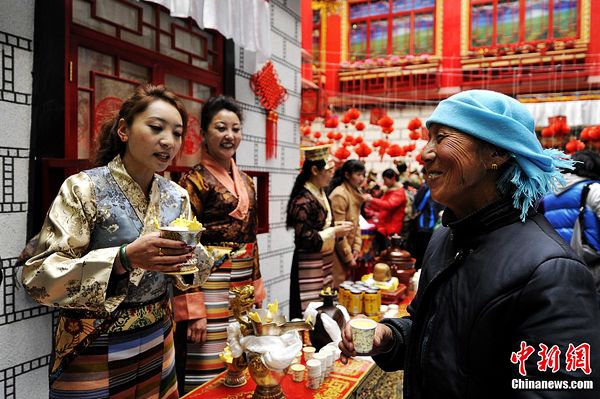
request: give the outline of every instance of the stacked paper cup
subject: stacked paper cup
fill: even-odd
[[[306,362],[307,374],[307,388],[317,390],[315,389],[319,389],[321,382],[321,374],[322,376],[321,367],[321,361],[316,359],[311,359]]]
[[[326,365],[327,365],[325,376],[328,377],[331,373],[333,366],[334,359],[335,353],[335,349],[334,349],[327,347],[322,349],[319,351],[327,355],[327,361]]]
[[[321,378],[320,382],[322,383],[324,380],[326,376],[328,360],[328,354],[325,353],[321,351],[318,352],[313,355],[313,359],[319,360],[321,363]]]

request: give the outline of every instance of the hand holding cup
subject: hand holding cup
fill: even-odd
[[[390,349],[393,344],[394,338],[392,331],[387,325],[376,322],[363,316],[360,316],[347,323],[342,333],[342,340],[339,345],[341,352],[340,360],[343,364],[347,364],[349,358],[358,355],[365,355],[370,356],[385,352]]]
[[[335,236],[338,237],[344,237],[351,233],[354,228],[352,222],[348,221],[336,221],[334,224],[334,228]]]

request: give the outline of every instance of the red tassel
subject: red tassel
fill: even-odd
[[[266,159],[271,159],[276,158],[277,140],[277,128],[278,114],[274,111],[269,111],[266,121]]]

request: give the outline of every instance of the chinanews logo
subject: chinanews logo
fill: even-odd
[[[555,378],[549,379],[539,379],[540,375],[538,374],[535,379],[521,378],[516,378],[512,380],[511,385],[513,390],[584,390],[593,389],[593,381],[589,380],[577,380],[573,379],[561,380]],[[592,371],[590,364],[590,357],[591,347],[587,342],[576,346],[570,342],[564,356],[564,371],[569,372],[582,372],[586,375],[590,375]],[[538,357],[537,364],[537,370],[541,373],[549,373],[549,378],[561,370],[561,349],[556,345],[549,347],[543,343],[539,343],[537,353]],[[511,353],[510,359],[513,364],[517,365],[519,374],[523,377],[527,377],[526,362],[536,360],[530,357],[536,352],[535,348],[524,341],[521,341],[519,350]]]

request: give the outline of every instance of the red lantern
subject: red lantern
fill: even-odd
[[[322,135],[321,132],[317,131],[318,132],[314,132],[313,137],[317,139],[321,138]]]
[[[568,153],[572,153],[585,149],[585,144],[579,140],[575,139],[571,139],[565,146],[565,148]]]
[[[338,131],[339,132],[336,132],[334,139],[335,141],[336,139],[336,141],[341,139],[343,137],[342,133]]]
[[[339,159],[342,160],[343,160],[347,159],[350,155],[351,154],[349,150],[344,146],[341,146],[335,151],[334,156]]]
[[[383,160],[383,158],[386,152],[386,149],[382,147],[380,147],[378,151],[379,155],[380,155],[380,159]]]
[[[306,136],[310,135],[311,133],[311,128],[307,126],[308,127],[303,128],[302,131],[303,135]]]
[[[562,119],[557,122],[556,130],[559,135],[564,136],[569,134],[570,133],[570,129],[567,124],[566,121],[566,119]]]
[[[324,125],[327,128],[336,128],[338,125],[339,124],[338,119],[337,117],[330,117],[326,119]]]
[[[365,124],[362,122],[357,122],[355,125],[356,130],[361,131],[365,129]]]
[[[585,141],[583,142],[590,140],[590,132],[592,128],[591,127],[587,127],[583,129],[580,134],[580,140]]]
[[[600,126],[596,126],[592,127],[589,133],[589,136],[592,141],[595,141],[600,139]]]
[[[414,118],[409,121],[408,126],[407,126],[409,130],[415,130],[421,127],[422,125],[422,123],[420,119],[418,118]]]
[[[330,139],[334,139],[335,135],[334,131],[329,131],[326,135],[327,138]]]
[[[346,125],[350,123],[351,122],[351,118],[349,116],[347,112],[342,118],[342,123],[344,123]]]
[[[422,159],[422,153],[420,152],[416,155],[415,159],[420,165],[424,165],[424,163]]]
[[[544,137],[553,137],[554,135],[554,130],[549,126],[550,127],[543,128],[541,132],[541,136]]]
[[[416,130],[411,130],[409,134],[409,138],[412,140],[417,140],[421,138],[421,137],[420,133]]]
[[[415,150],[416,146],[415,144],[409,144],[407,145],[406,145],[402,147],[406,152],[410,152],[414,150]]]
[[[358,137],[355,137],[354,142],[355,146],[357,144],[359,144],[363,142],[363,137],[361,136],[357,136]]]
[[[344,139],[344,143],[352,145],[354,142],[354,137],[352,136],[353,135],[347,134]]]
[[[360,116],[360,111],[356,108],[351,108],[347,111],[346,115],[347,114],[351,120],[355,120],[359,118]]]
[[[387,134],[391,134],[394,130],[394,128],[392,127],[387,128],[386,126],[386,128],[382,128],[382,133]]]
[[[394,157],[405,155],[405,151],[397,144],[393,144],[387,148],[386,152],[389,156]]]
[[[394,122],[393,119],[386,115],[380,119],[379,118],[378,125],[385,129],[385,128],[389,128],[388,129],[392,127]]]
[[[355,151],[358,156],[362,158],[367,157],[372,151],[372,149],[365,143],[361,143],[355,147]]]

